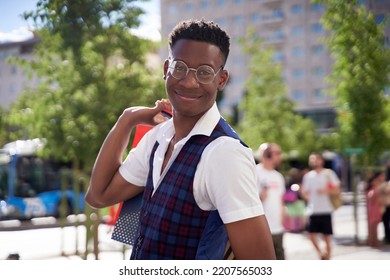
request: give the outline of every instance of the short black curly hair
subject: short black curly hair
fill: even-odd
[[[171,51],[177,41],[181,39],[186,39],[205,42],[212,44],[218,47],[221,51],[224,57],[225,64],[229,54],[230,42],[230,38],[228,34],[223,30],[217,24],[212,21],[205,21],[204,19],[198,20],[190,19],[178,23],[169,35],[168,40],[169,46]]]

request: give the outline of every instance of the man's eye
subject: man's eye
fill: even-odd
[[[180,72],[186,72],[187,71],[186,67],[180,66],[175,66],[174,70],[175,68],[175,71]]]
[[[199,76],[210,76],[214,74],[209,70],[203,69],[205,70],[201,69],[203,70],[199,70],[198,73]]]

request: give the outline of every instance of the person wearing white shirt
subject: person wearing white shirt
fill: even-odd
[[[303,176],[302,191],[303,198],[308,202],[307,210],[309,217],[308,230],[310,239],[321,260],[327,260],[331,258],[331,237],[333,233],[332,220],[332,213],[334,209],[331,203],[330,196],[331,193],[336,193],[340,191],[340,181],[336,174],[333,170],[324,168],[324,160],[321,154],[313,153],[309,156],[309,165],[313,169]],[[321,249],[318,239],[318,234],[321,234],[326,246],[324,253]]]
[[[285,214],[283,196],[285,192],[285,181],[283,175],[275,169],[280,166],[282,161],[281,150],[280,146],[274,143],[264,143],[259,146],[258,153],[259,160],[261,161],[256,167],[257,184],[259,189],[260,197],[271,232],[277,260],[284,260],[285,258],[283,243],[283,237],[284,231],[283,220]]]

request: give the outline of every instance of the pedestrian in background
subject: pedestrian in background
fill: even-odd
[[[284,232],[283,221],[285,213],[283,198],[285,191],[285,181],[283,175],[276,170],[282,162],[282,155],[281,148],[276,143],[265,143],[260,145],[257,154],[260,162],[256,167],[257,183],[259,188],[260,200],[262,201],[265,213],[271,232],[277,260],[284,260],[285,258],[283,243],[283,236]]]
[[[380,195],[382,204],[384,208],[384,212],[383,213],[382,218],[384,229],[385,236],[384,243],[386,244],[390,244],[390,181],[382,183],[378,188],[378,191]]]
[[[285,211],[284,224],[285,231],[297,233],[305,230],[306,222],[306,203],[301,194],[302,185],[302,181],[303,175],[307,173],[306,169],[291,168],[287,174],[286,181],[287,182],[286,189],[284,196]]]
[[[340,191],[340,181],[336,174],[333,170],[324,168],[324,160],[321,154],[317,153],[312,153],[309,157],[309,166],[313,169],[303,176],[302,196],[308,201],[307,212],[309,216],[308,227],[309,237],[320,259],[327,260],[331,259],[331,237],[333,233],[332,220],[332,213],[334,209],[331,203],[330,196],[331,193],[335,193]],[[325,243],[325,250],[322,250],[318,239],[319,234]]]
[[[377,232],[378,225],[382,220],[382,216],[384,207],[382,203],[381,198],[379,191],[379,187],[385,180],[385,172],[375,172],[369,179],[367,183],[366,194],[367,217],[368,229],[368,237],[367,242],[369,246],[374,247],[378,247],[378,230]]]

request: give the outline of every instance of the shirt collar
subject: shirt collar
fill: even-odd
[[[203,135],[210,136],[215,127],[218,123],[220,119],[220,113],[215,102],[214,104],[197,122],[193,128],[187,136],[182,140],[186,139],[185,142],[192,136],[197,135]],[[171,119],[166,122],[162,124],[160,128],[160,132],[157,137],[157,141],[160,143],[167,140],[172,138],[174,134],[173,120]]]
[[[216,103],[214,103],[214,105],[200,118],[191,131],[188,136],[188,138],[194,135],[203,135],[210,136],[215,127],[218,123],[220,119],[220,113],[217,107]]]

